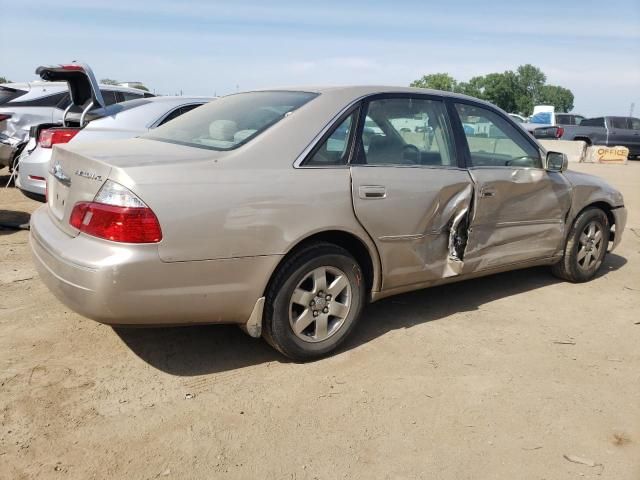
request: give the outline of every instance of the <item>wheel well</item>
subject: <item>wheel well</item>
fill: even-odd
[[[599,202],[595,202],[584,207],[578,214],[578,215],[588,208],[598,208],[605,212],[608,220],[610,229],[615,225],[615,217],[612,212],[612,206],[605,202],[601,201]],[[613,231],[609,241],[612,241],[614,237],[615,233]]]
[[[371,291],[373,287],[374,271],[372,258],[366,245],[357,237],[353,234],[337,230],[331,230],[317,233],[301,241],[291,249],[287,253],[280,261],[273,273],[264,292],[268,290],[271,281],[277,272],[283,262],[291,256],[312,243],[324,242],[333,244],[341,247],[348,251],[356,260],[360,266],[364,276],[367,292]]]
[[[586,146],[591,146],[592,144],[592,140],[588,137],[574,137],[573,141],[583,141],[588,145]]]

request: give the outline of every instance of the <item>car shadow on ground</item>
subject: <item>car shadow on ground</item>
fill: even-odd
[[[6,235],[19,230],[24,230],[29,228],[30,214],[22,211],[4,210],[0,210],[0,235]]]
[[[446,318],[453,313],[481,310],[482,306],[492,301],[555,284],[561,281],[551,275],[548,268],[540,267],[505,273],[413,292],[388,298],[370,305],[365,310],[358,326],[351,336],[339,350],[344,351],[356,348],[388,332]],[[262,340],[250,338],[236,326],[226,325],[144,329],[124,328],[114,328],[115,332],[130,349],[143,360],[157,369],[176,376],[191,376],[218,373],[272,361],[289,362]],[[614,254],[608,254],[598,276],[603,276],[622,267],[627,259]]]

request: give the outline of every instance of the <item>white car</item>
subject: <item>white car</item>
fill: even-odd
[[[67,79],[62,77],[49,81],[42,81],[23,83],[12,83],[0,84],[0,168],[7,166],[12,167],[29,138],[29,131],[32,126],[47,123],[57,124],[62,122],[65,111],[72,104]],[[74,63],[66,66],[75,69],[68,71],[77,76],[84,76],[85,83],[93,82],[100,92],[100,102],[96,102],[94,107],[106,106],[126,101],[148,97],[154,97],[151,93],[138,89],[115,85],[102,85],[97,83],[89,65]]]
[[[47,128],[46,124],[41,128],[34,128],[28,144],[18,160],[18,173],[16,185],[26,196],[41,201],[45,201],[46,179],[53,146],[58,144],[134,138],[214,99],[198,97],[156,97],[128,101],[107,107],[87,116],[88,123],[82,128],[78,126]]]

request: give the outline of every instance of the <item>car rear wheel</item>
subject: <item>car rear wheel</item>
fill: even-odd
[[[365,298],[365,286],[361,269],[357,261],[344,249],[335,245],[326,243],[315,243],[297,252],[280,267],[268,289],[266,300],[263,334],[265,338],[272,346],[291,359],[298,361],[310,360],[324,356],[337,348],[353,329],[362,310]]]
[[[602,263],[608,247],[610,228],[607,216],[601,209],[594,207],[585,210],[577,217],[570,231],[562,260],[552,267],[553,273],[560,278],[576,283],[592,280]]]

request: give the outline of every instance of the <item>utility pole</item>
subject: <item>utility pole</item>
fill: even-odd
[[[635,109],[635,104],[633,101],[630,106],[630,111],[629,116],[632,117],[633,117],[634,107]]]

